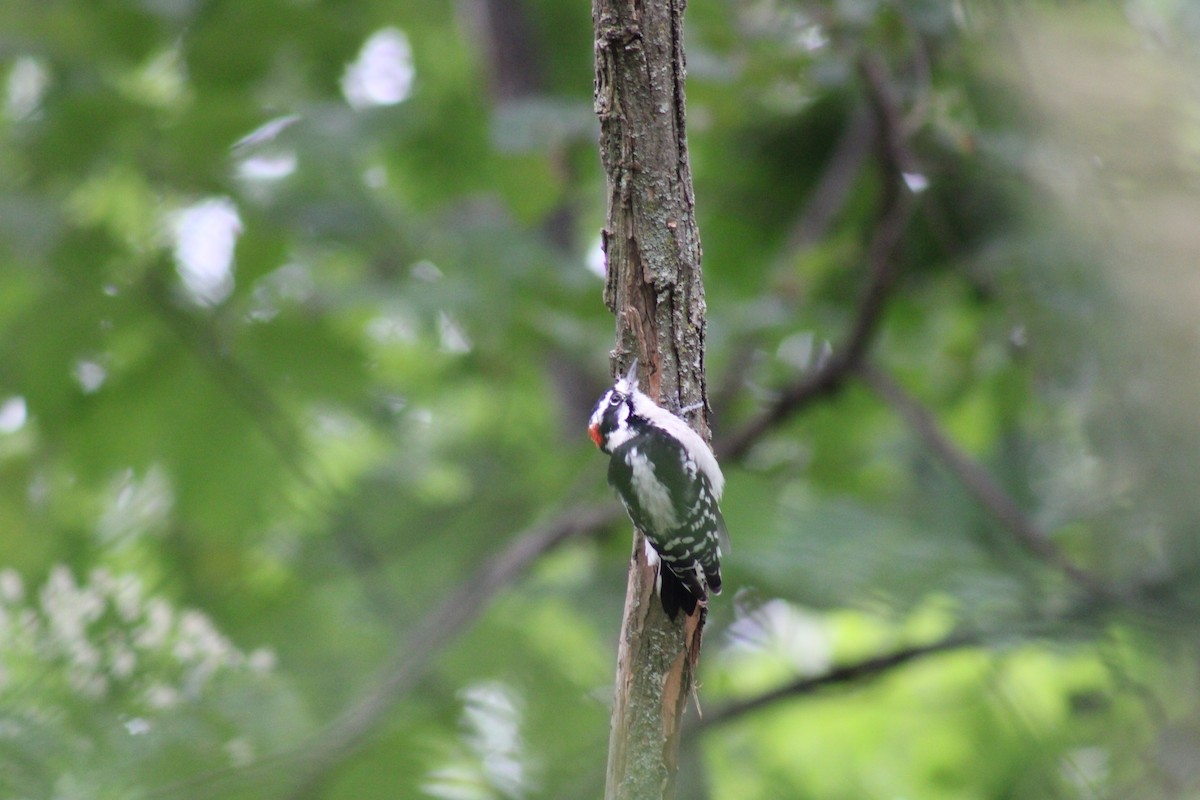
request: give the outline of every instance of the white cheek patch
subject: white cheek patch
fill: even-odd
[[[627,404],[623,403],[615,409],[615,417],[616,423],[606,435],[606,449],[610,452],[627,442],[635,436],[635,431],[627,422],[629,415],[629,409]]]

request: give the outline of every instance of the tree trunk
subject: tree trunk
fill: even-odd
[[[701,403],[689,416],[692,425],[707,438],[704,356],[705,308],[700,268],[700,249],[685,135],[683,27],[684,0],[642,3],[631,0],[594,0],[595,54],[595,108],[601,124],[600,150],[608,188],[606,224],[602,235],[607,264],[606,303],[616,318],[616,345],[613,355],[614,375],[622,372],[633,357],[640,359],[642,389],[671,411]],[[666,617],[654,589],[654,569],[647,565],[643,535],[636,531],[620,640],[605,798],[638,800],[671,797],[678,750],[681,717],[690,697],[705,611],[672,622]]]

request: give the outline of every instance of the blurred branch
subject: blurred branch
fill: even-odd
[[[828,687],[856,683],[877,677],[917,660],[930,656],[978,644],[979,640],[974,635],[958,632],[932,643],[907,647],[860,661],[835,667],[824,673],[798,679],[793,682],[750,698],[734,702],[700,718],[690,727],[692,732],[702,732],[719,725],[727,723],[781,701],[811,694]]]
[[[540,43],[534,35],[525,4],[519,0],[473,0],[460,5],[474,38],[480,45],[486,57],[488,68],[483,71],[495,104],[501,104],[542,93],[546,82]]]
[[[292,789],[286,796],[296,798],[319,797],[322,780],[370,736],[398,700],[411,691],[440,652],[476,618],[494,596],[511,584],[539,558],[565,541],[593,534],[618,522],[624,515],[615,503],[573,509],[516,537],[506,549],[489,560],[428,614],[395,650],[373,685],[361,693],[355,703],[330,724],[315,746],[308,749],[291,781]]]
[[[143,283],[143,297],[146,307],[174,334],[236,406],[240,408],[260,434],[276,452],[286,471],[308,490],[332,501],[339,493],[316,466],[305,444],[306,438],[301,428],[287,412],[274,393],[235,357],[210,322],[187,314],[172,299],[161,273],[152,270]],[[369,581],[365,567],[374,564],[374,546],[357,531],[339,525],[331,534],[348,563],[353,566],[374,606],[382,611],[392,608],[377,582]]]
[[[286,786],[279,795],[297,800],[320,796],[324,780],[371,737],[393,707],[420,682],[439,653],[474,621],[494,596],[510,585],[538,559],[567,541],[592,535],[618,522],[625,515],[616,503],[572,508],[555,518],[516,536],[508,547],[485,562],[415,626],[412,633],[397,646],[373,684],[359,694],[355,702],[306,745],[260,757],[249,764],[201,773],[146,793],[148,797],[176,797],[186,789],[191,797],[218,796],[252,780],[264,783],[273,775]]]
[[[866,253],[867,275],[850,331],[843,343],[823,365],[783,390],[768,408],[739,431],[717,443],[717,451],[726,459],[741,459],[762,435],[813,401],[840,391],[863,360],[876,334],[892,289],[899,273],[899,252],[905,230],[914,210],[914,199],[904,182],[903,173],[911,158],[904,141],[903,122],[889,85],[884,68],[877,58],[866,56],[860,63],[860,72],[865,84],[875,126],[879,133],[879,161],[884,176],[882,208]]]
[[[931,451],[964,486],[976,501],[990,512],[1016,540],[1035,556],[1058,570],[1094,597],[1109,600],[1118,599],[1118,593],[1099,577],[1075,565],[1028,516],[1008,493],[978,464],[954,444],[938,425],[933,415],[886,373],[867,363],[858,366],[858,374],[865,383],[898,414],[902,417]]]
[[[528,3],[523,0],[469,0],[458,4],[462,18],[486,59],[487,68],[483,72],[492,100],[493,130],[506,124],[503,117],[528,115],[530,109],[524,106],[554,94],[547,90],[548,80],[543,46],[533,23]],[[564,191],[559,199],[542,218],[540,228],[549,243],[563,255],[578,257],[577,228],[578,209],[572,193]],[[570,142],[557,141],[538,149],[551,168],[560,178],[562,186],[575,186],[578,182],[575,167],[570,156]]]
[[[875,121],[865,104],[853,111],[822,173],[790,228],[786,242],[775,259],[773,271],[779,272],[790,267],[798,256],[824,238],[836,217],[844,208],[854,183],[871,151],[875,136]],[[755,362],[754,355],[758,347],[758,336],[751,335],[734,345],[735,356],[728,361],[730,365],[718,388],[710,393],[710,407],[720,410],[730,406],[740,392]]]
[[[785,246],[778,261],[782,264],[789,262],[794,255],[818,243],[827,233],[835,217],[844,208],[858,174],[871,151],[877,126],[875,116],[865,105],[854,110],[821,175],[789,232]]]
[[[313,489],[320,489],[322,482],[306,465],[302,433],[266,386],[232,357],[227,346],[219,339],[212,326],[184,312],[170,296],[170,291],[160,270],[151,270],[142,284],[142,297],[148,310],[161,321],[177,338],[245,414],[279,456],[286,468],[303,483]]]

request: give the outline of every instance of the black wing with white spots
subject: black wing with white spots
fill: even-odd
[[[633,521],[643,532],[668,569],[666,575],[660,569],[660,592],[665,610],[673,618],[678,607],[692,615],[698,602],[706,602],[709,591],[715,594],[721,591],[720,544],[725,524],[707,476],[679,441],[654,426],[647,426],[612,452],[608,476],[610,484],[615,487]]]

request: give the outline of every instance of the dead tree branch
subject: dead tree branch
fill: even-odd
[[[867,107],[854,109],[821,175],[792,226],[780,255],[779,264],[787,263],[797,254],[820,242],[829,230],[835,218],[844,208],[863,165],[870,156],[877,126],[875,118]]]
[[[431,663],[485,608],[494,597],[517,580],[534,562],[563,543],[595,534],[617,523],[624,515],[616,503],[574,508],[515,537],[508,547],[485,562],[421,620],[410,635],[399,644],[373,684],[361,692],[353,704],[310,740],[309,744],[261,757],[250,764],[201,773],[150,792],[148,797],[173,797],[185,790],[193,796],[220,796],[248,782],[278,781],[285,787],[279,795],[297,800],[320,796],[322,786],[337,768],[367,742],[392,709],[425,676]]]
[[[616,523],[623,515],[614,503],[572,510],[515,538],[506,549],[483,564],[471,578],[464,582],[424,618],[418,626],[395,650],[373,685],[367,690],[325,730],[315,745],[301,760],[302,765],[292,783],[291,798],[315,797],[323,779],[371,735],[399,699],[406,695],[425,674],[432,660],[476,618],[496,594],[513,583],[539,558],[565,541],[593,534]]]
[[[955,633],[932,643],[907,647],[860,661],[837,666],[822,674],[800,678],[790,683],[759,695],[732,703],[707,714],[690,727],[690,731],[703,732],[784,700],[809,695],[830,687],[857,683],[880,676],[917,660],[933,655],[979,644],[977,637],[964,633]]]
[[[927,447],[963,485],[975,500],[992,514],[1011,535],[1026,549],[1041,560],[1055,568],[1094,597],[1109,600],[1118,599],[1117,593],[1101,578],[1074,564],[1032,520],[1015,501],[981,466],[955,445],[941,429],[932,414],[887,374],[866,362],[858,366],[857,373],[866,384],[905,421]]]
[[[879,139],[879,159],[883,180],[881,208],[865,257],[867,277],[857,305],[854,321],[843,343],[821,367],[781,391],[772,404],[735,434],[718,442],[718,452],[725,458],[740,459],[764,433],[812,402],[840,391],[865,357],[879,327],[887,301],[899,275],[899,253],[905,231],[913,213],[915,202],[904,181],[903,174],[911,159],[904,142],[903,120],[891,92],[883,66],[875,59],[866,57],[860,65]]]

